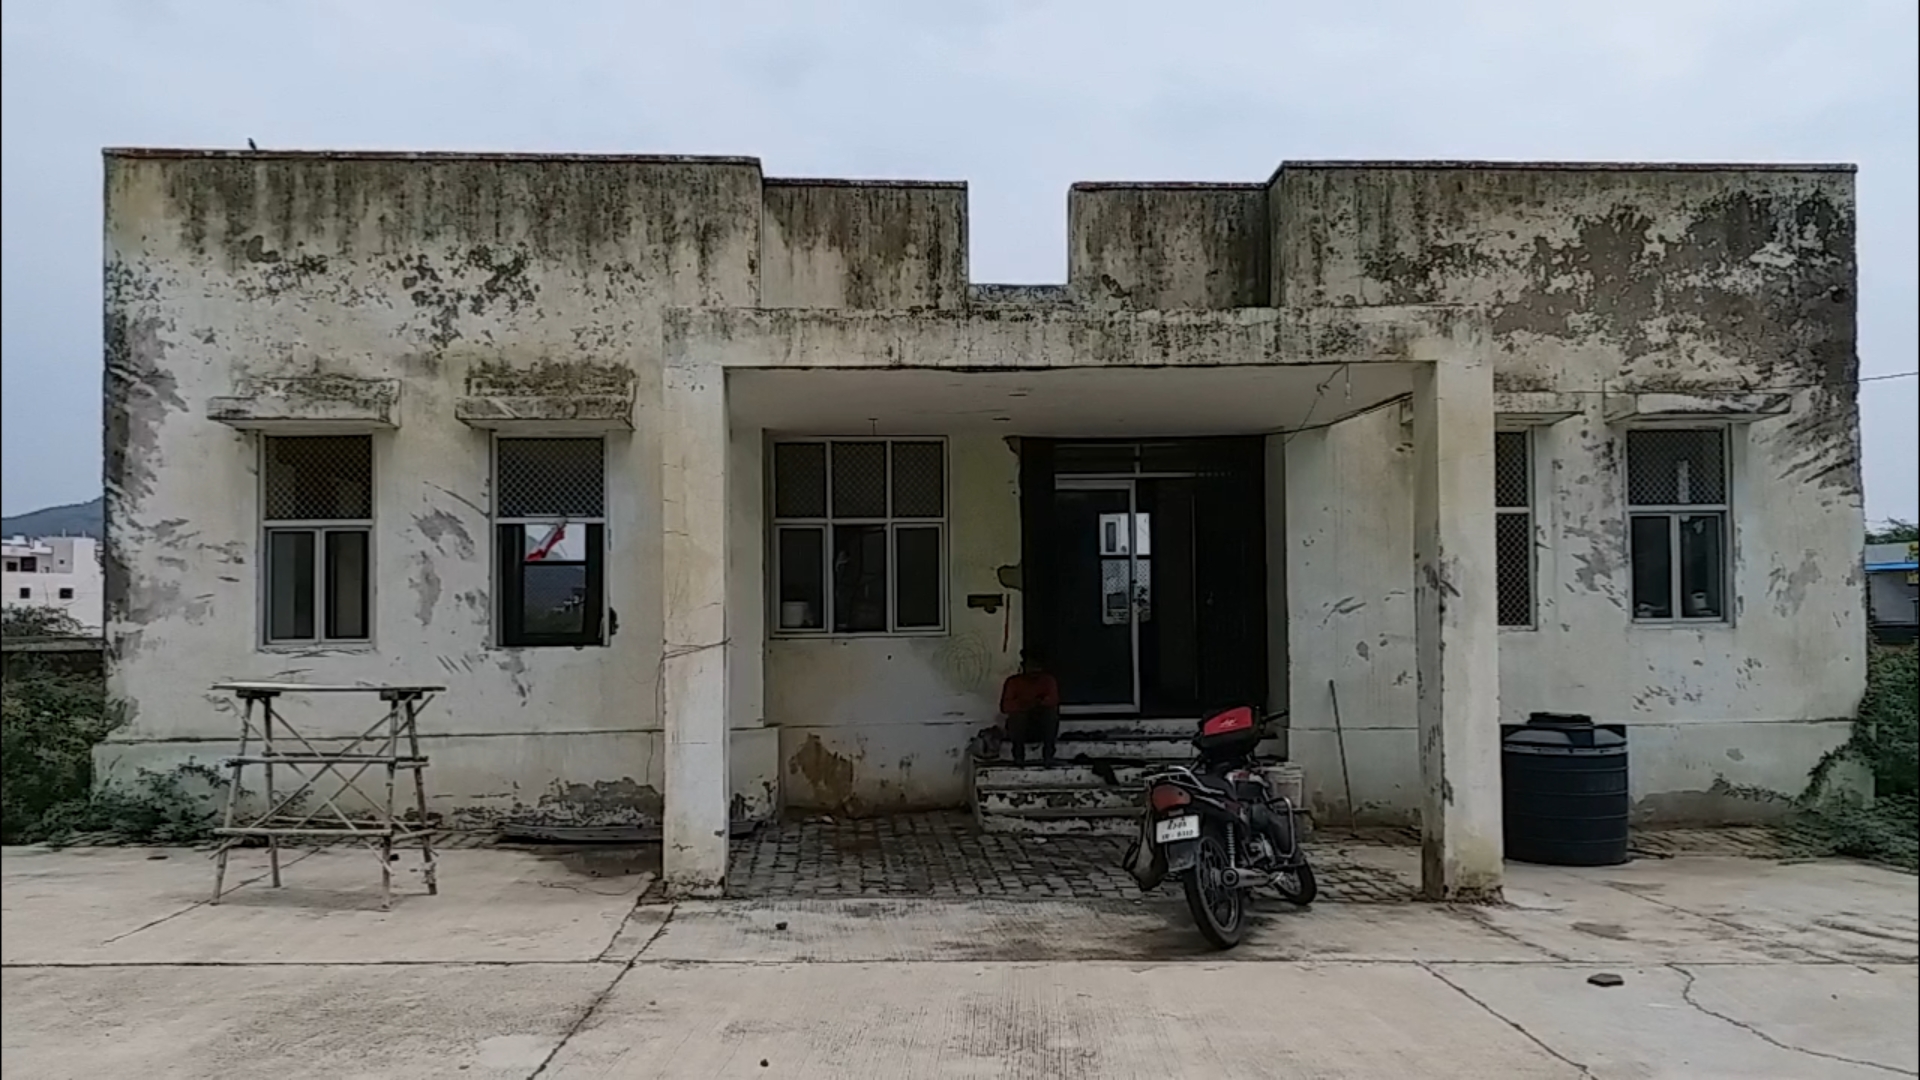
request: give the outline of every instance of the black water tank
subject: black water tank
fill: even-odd
[[[1502,726],[1502,769],[1505,849],[1507,858],[1525,862],[1567,866],[1606,866],[1628,861],[1630,798],[1626,731],[1622,725],[1595,725],[1588,716],[1534,712],[1526,724]]]

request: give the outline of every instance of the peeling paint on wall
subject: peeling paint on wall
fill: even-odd
[[[193,741],[230,733],[202,698],[208,681],[283,670],[289,661],[256,648],[257,437],[210,426],[208,402],[245,384],[348,397],[386,379],[404,384],[392,429],[377,436],[377,649],[313,649],[296,662],[315,681],[446,678],[436,737],[473,739],[435,764],[449,798],[500,806],[513,770],[577,803],[637,811],[659,786],[649,758],[659,738],[660,509],[659,371],[668,349],[722,349],[756,334],[779,340],[781,364],[925,364],[926,327],[940,329],[955,372],[1015,368],[1042,356],[1135,366],[1268,363],[1278,355],[1409,357],[1448,325],[1445,310],[1374,321],[1366,308],[1412,301],[1480,307],[1492,315],[1500,390],[1585,395],[1590,407],[1542,435],[1553,465],[1541,517],[1540,628],[1501,635],[1503,709],[1611,710],[1672,735],[1647,793],[1714,790],[1704,762],[1733,778],[1800,771],[1826,734],[1779,721],[1831,718],[1852,708],[1860,650],[1853,178],[1823,170],[1283,169],[1271,184],[1076,188],[1069,287],[970,287],[963,187],[764,182],[753,161],[135,152],[108,157],[105,297],[107,576],[115,687],[140,711],[142,735]],[[790,728],[736,795],[769,804],[776,772],[820,804],[860,808],[960,799],[966,734],[992,716],[994,686],[1018,659],[1018,618],[964,607],[967,594],[1019,589],[999,572],[1020,558],[1015,465],[999,438],[955,445],[948,635],[908,640],[772,641],[764,648],[766,720]],[[609,532],[619,540],[607,587],[627,629],[605,650],[492,648],[489,436],[452,418],[462,393],[522,397],[616,396],[632,401],[633,433],[609,438]],[[1396,502],[1408,465],[1400,431],[1363,446],[1314,433],[1287,446],[1288,459],[1340,442],[1338,476],[1286,492],[1295,554],[1327,573],[1295,575],[1293,657],[1352,676],[1371,772],[1356,777],[1361,802],[1389,816],[1407,808],[1418,751],[1397,723],[1410,717],[1412,559]],[[1654,630],[1630,625],[1618,440],[1599,415],[1599,392],[1755,388],[1794,383],[1788,414],[1746,427],[1733,543],[1738,613],[1729,626]],[[536,769],[521,763],[557,743],[580,749]],[[1310,709],[1295,711],[1296,747],[1317,737]],[[766,311],[786,305],[841,307],[844,313]],[[1350,519],[1316,531],[1314,513]]]

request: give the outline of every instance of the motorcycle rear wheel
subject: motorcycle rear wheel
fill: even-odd
[[[1209,831],[1200,838],[1197,864],[1183,876],[1183,885],[1190,912],[1200,932],[1218,949],[1230,949],[1240,944],[1245,925],[1246,894],[1242,889],[1228,887],[1219,880],[1219,875],[1228,865],[1227,851],[1223,840],[1217,832]]]
[[[1275,879],[1274,886],[1275,890],[1284,901],[1299,907],[1309,906],[1317,898],[1317,883],[1312,866],[1303,860],[1296,868],[1284,872]],[[1294,887],[1289,888],[1284,880],[1289,874],[1293,879]]]

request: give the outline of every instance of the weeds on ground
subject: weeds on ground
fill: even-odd
[[[32,829],[32,840],[60,846],[86,836],[118,843],[184,845],[210,839],[229,780],[211,767],[192,760],[166,772],[140,768],[131,782],[110,780],[83,796],[53,806]]]
[[[67,842],[84,833],[131,843],[189,843],[210,836],[216,802],[227,781],[209,767],[191,762],[167,773],[141,769],[132,779],[95,785],[92,758],[95,746],[125,725],[125,710],[107,699],[104,677],[97,671],[64,670],[57,661],[27,655],[9,657],[0,691],[0,843]],[[65,613],[50,609],[8,608],[0,630],[8,638],[77,636],[79,629]]]
[[[1817,852],[1863,858],[1920,873],[1920,677],[1920,652],[1911,645],[1874,648],[1870,655],[1868,687],[1849,741],[1824,756],[1814,767],[1790,832],[1790,839]],[[1874,797],[1870,804],[1833,785],[1834,771],[1844,764],[1862,765],[1873,777]]]
[[[0,819],[0,839],[9,844],[34,840],[40,822],[57,806],[86,797],[92,785],[92,748],[121,725],[121,711],[109,707],[100,678],[20,666],[8,672],[0,692]]]

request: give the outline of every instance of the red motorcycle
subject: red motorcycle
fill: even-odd
[[[1155,771],[1144,778],[1145,804],[1140,835],[1129,846],[1123,863],[1144,892],[1171,876],[1181,881],[1195,924],[1217,948],[1235,947],[1243,937],[1248,900],[1253,889],[1272,887],[1287,903],[1308,906],[1318,893],[1313,869],[1297,838],[1296,807],[1276,793],[1252,756],[1265,733],[1266,721],[1244,705],[1203,718],[1193,742],[1197,755],[1194,763]]]

